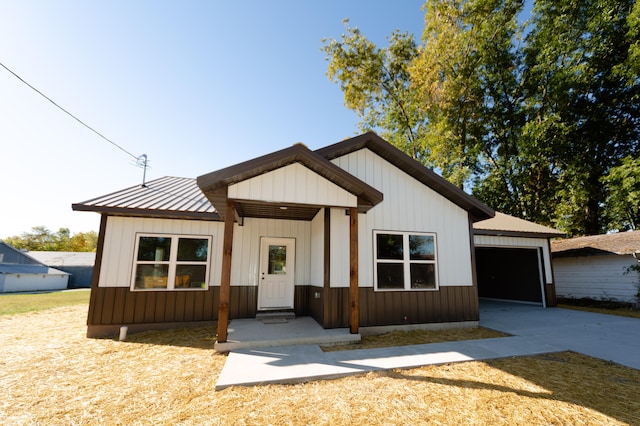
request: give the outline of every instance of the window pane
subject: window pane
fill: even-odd
[[[137,261],[168,261],[170,256],[171,238],[159,237],[140,237],[139,243]]]
[[[268,274],[286,274],[286,246],[276,245],[269,245],[269,253]]]
[[[378,289],[404,289],[404,271],[403,264],[391,263],[377,263],[377,269]]]
[[[413,263],[410,265],[411,281],[411,288],[417,289],[424,288],[431,289],[436,288],[435,279],[435,265],[431,264]]]
[[[208,243],[208,239],[192,238],[179,238],[177,260],[180,261],[207,261]]]
[[[136,274],[134,288],[167,288],[168,266],[167,264],[146,264],[142,265],[137,265],[136,270]]]
[[[409,235],[410,257],[411,260],[435,260],[435,253],[434,238],[433,236],[419,235]]]
[[[206,265],[178,265],[176,269],[175,288],[206,288]]]
[[[402,260],[403,258],[403,235],[385,234],[376,234],[377,252],[377,259]]]

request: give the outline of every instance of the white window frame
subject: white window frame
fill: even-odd
[[[382,292],[405,291],[439,291],[438,266],[437,233],[425,232],[395,231],[382,230],[373,230],[373,263],[374,285],[374,290]],[[377,236],[380,234],[401,235],[403,239],[403,260],[393,259],[377,259]],[[378,288],[378,263],[388,263],[392,264],[403,263],[404,288]],[[428,236],[433,237],[434,247],[434,260],[414,260],[410,259],[409,241],[409,236]],[[411,272],[410,270],[411,264],[433,264],[434,268],[435,288],[411,288]]]
[[[207,291],[210,285],[210,276],[211,254],[213,237],[209,235],[164,234],[144,233],[136,233],[135,240],[135,246],[133,254],[133,263],[130,287],[131,291]],[[136,278],[137,266],[145,264],[165,264],[169,266],[167,277],[167,287],[149,288],[135,288]],[[142,237],[163,238],[171,238],[169,261],[139,261],[138,256],[139,244]],[[206,261],[177,261],[179,238],[189,239],[206,239],[208,242]],[[205,265],[205,283],[200,287],[195,287],[175,288],[175,281],[176,271],[178,265]]]

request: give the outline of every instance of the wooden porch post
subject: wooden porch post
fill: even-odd
[[[233,232],[235,212],[235,203],[231,200],[227,200],[224,221],[224,230],[223,253],[221,279],[219,300],[218,317],[218,323],[217,342],[222,343],[227,342],[227,333],[229,312],[231,267],[232,253]]]
[[[349,294],[350,312],[350,334],[356,334],[359,332],[359,305],[358,272],[358,212],[357,208],[350,208],[350,290]]]

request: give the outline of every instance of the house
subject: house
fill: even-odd
[[[0,293],[42,291],[46,291],[66,289],[68,284],[68,273],[46,266],[37,260],[5,243],[0,241]]]
[[[69,273],[69,277],[68,288],[90,288],[93,269],[95,261],[95,252],[71,252],[49,251],[31,251],[27,253],[33,258],[50,267]]]
[[[600,235],[580,237],[569,239],[553,241],[552,246],[553,267],[555,272],[557,293],[559,297],[568,298],[589,298],[595,300],[609,300],[634,303],[640,302],[640,273],[629,269],[640,262],[640,231],[633,231]]]
[[[194,178],[166,177],[73,205],[73,210],[100,212],[101,221],[88,320],[88,336],[114,335],[122,324],[128,326],[130,332],[153,328],[201,325],[217,322],[219,342],[226,342],[228,321],[235,318],[253,318],[260,311],[287,310],[301,316],[310,316],[325,328],[349,327],[353,334],[363,327],[427,324],[477,324],[479,317],[474,241],[478,237],[482,245],[499,251],[506,247],[531,249],[538,257],[541,303],[554,306],[555,294],[548,252],[548,228],[531,232],[521,223],[505,219],[493,224],[507,229],[492,230],[489,222],[476,237],[473,225],[494,218],[495,212],[371,132],[313,151],[300,144]],[[504,288],[494,287],[488,294],[499,299]],[[492,261],[491,268],[505,269],[503,262]]]

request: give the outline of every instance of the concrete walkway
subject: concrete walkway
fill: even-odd
[[[376,370],[419,367],[425,365],[474,360],[483,360],[570,350],[640,369],[640,319],[635,319],[554,308],[548,309],[529,305],[482,301],[480,312],[480,326],[508,333],[513,337],[405,346],[388,348],[330,352],[322,352],[318,345],[285,346],[234,350],[230,353],[216,385],[216,391],[234,385],[250,385],[272,383],[292,383],[324,378],[332,378]]]

